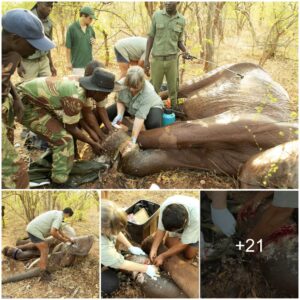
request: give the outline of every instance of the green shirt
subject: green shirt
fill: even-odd
[[[133,97],[130,91],[127,87],[120,91],[118,95],[118,101],[123,103],[126,107],[129,114],[141,119],[146,119],[149,112],[152,107],[156,107],[163,108],[163,103],[161,99],[155,91],[154,88],[149,81],[145,80],[145,84],[142,90],[137,94]],[[125,78],[120,80],[120,84],[124,84]]]
[[[170,197],[161,205],[160,209],[158,225],[158,229],[165,232],[165,229],[162,222],[162,218],[163,212],[166,207],[171,204],[179,204],[183,205],[186,209],[188,213],[188,222],[183,231],[182,234],[178,234],[183,244],[190,244],[195,243],[199,241],[200,227],[200,202],[198,199],[191,197],[180,195],[175,195]]]
[[[31,221],[27,226],[26,231],[35,236],[43,240],[45,240],[46,237],[50,235],[50,232],[52,228],[58,229],[59,230],[61,228],[63,219],[63,212],[61,211],[54,210],[43,213]]]
[[[123,256],[116,250],[116,239],[115,237],[109,238],[103,235],[101,235],[101,263],[102,265],[117,269],[123,264],[125,260]]]
[[[149,36],[154,38],[152,53],[153,56],[164,56],[176,54],[178,53],[178,42],[182,41],[185,24],[185,18],[181,14],[177,12],[175,16],[169,16],[164,9],[156,12],[153,15]]]
[[[117,42],[115,45],[115,49],[125,58],[129,61],[135,61],[144,60],[145,56],[146,47],[147,41],[147,39],[143,37],[139,37],[133,36],[134,37],[130,37],[119,40]]]
[[[92,26],[87,26],[85,33],[81,27],[79,21],[77,21],[70,25],[67,32],[66,41],[66,47],[71,49],[71,61],[73,68],[85,68],[88,63],[93,60],[92,53],[92,46],[91,41],[90,43],[91,38],[95,38],[95,33]]]
[[[81,118],[81,112],[83,107],[89,106],[86,98],[85,91],[79,84],[75,77],[70,76],[70,77],[64,76],[66,77],[40,77],[23,83],[18,86],[18,91],[24,95],[28,96],[27,99],[32,103],[45,109],[61,118],[63,123],[68,124],[76,124]]]
[[[37,13],[37,10],[35,9],[34,8],[31,12],[39,18],[43,25],[44,29],[45,35],[52,40],[53,36],[52,34],[53,28],[53,24],[51,20],[47,17],[46,19],[40,19]],[[50,52],[48,51],[44,51],[36,50],[36,52],[32,55],[25,59],[32,60],[45,56]]]

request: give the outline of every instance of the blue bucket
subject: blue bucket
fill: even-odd
[[[176,117],[174,113],[170,110],[165,110],[165,112],[163,114],[162,126],[167,126],[174,123],[176,121]]]

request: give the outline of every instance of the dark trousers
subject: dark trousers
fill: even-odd
[[[154,107],[150,109],[150,110],[144,124],[146,129],[152,129],[162,127],[162,120],[163,110],[159,108],[155,107]],[[108,107],[107,106],[107,111],[110,121],[112,121],[117,115],[117,106],[118,105],[114,104]],[[126,109],[124,116],[130,116]]]
[[[107,269],[107,270],[101,272],[101,292],[105,294],[109,294],[119,289],[120,282],[119,281],[116,270],[111,269]]]

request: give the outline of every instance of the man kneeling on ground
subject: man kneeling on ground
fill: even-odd
[[[157,233],[156,231],[150,254],[150,260],[157,266],[162,265],[167,258],[180,253],[183,253],[184,257],[188,259],[194,258],[197,254],[199,249],[200,212],[200,207],[199,200],[191,197],[175,195],[169,198],[161,205]],[[169,249],[157,256],[158,248],[166,233],[167,230],[167,236],[165,240],[165,244]]]

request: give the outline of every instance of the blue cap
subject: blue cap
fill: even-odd
[[[55,43],[53,43],[50,39],[45,36],[44,32],[44,28],[41,21],[33,13],[28,10],[22,9],[14,9],[7,12],[2,18],[2,25],[3,29],[10,33],[15,34],[25,39],[33,46],[38,50],[47,51],[55,47]]]

